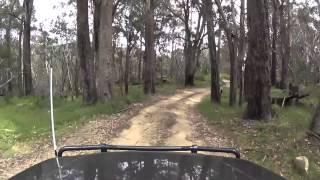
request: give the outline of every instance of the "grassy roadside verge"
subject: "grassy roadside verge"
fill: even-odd
[[[244,107],[228,107],[228,96],[226,90],[223,96],[221,105],[215,105],[211,104],[209,97],[205,98],[198,106],[200,113],[204,115],[215,128],[220,131],[219,133],[232,139],[246,159],[250,160],[290,179],[320,179],[320,143],[306,137],[306,132],[310,126],[313,109],[310,103],[317,99],[319,94],[318,88],[311,92],[311,97],[304,100],[303,105],[287,107],[283,109],[277,106],[272,107],[277,113],[272,122],[250,122],[242,120],[244,109]],[[292,160],[298,156],[307,156],[309,159],[310,166],[308,175],[304,176],[299,174],[294,167]]]
[[[49,109],[49,99],[46,97],[25,97],[21,98],[15,97],[5,97],[0,100],[0,156],[10,157],[11,156],[18,151],[22,150],[15,145],[22,143],[32,143],[32,141],[49,135],[50,130]],[[143,94],[142,87],[140,86],[131,86],[129,92],[129,96],[117,96],[112,100],[104,104],[100,103],[90,106],[83,106],[81,99],[74,99],[74,100],[63,98],[54,98],[55,115],[56,129],[58,134],[62,134],[67,132],[67,129],[80,125],[91,119],[92,117],[104,114],[109,115],[118,112],[133,103],[141,102],[148,99],[149,97]],[[157,93],[168,95],[175,93],[177,86],[170,84],[162,84],[157,87]]]

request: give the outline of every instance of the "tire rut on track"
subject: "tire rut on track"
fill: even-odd
[[[68,145],[96,144],[105,143],[117,145],[163,146],[186,146],[195,145],[214,146],[219,147],[225,145],[226,140],[211,132],[212,130],[207,123],[196,110],[195,106],[209,93],[209,89],[189,89],[177,91],[178,93],[169,97],[156,97],[151,105],[135,104],[128,111],[110,116],[104,116],[98,117],[71,132],[58,140],[59,146]],[[42,161],[53,157],[51,143],[50,139],[45,138],[38,143],[29,147],[30,151],[25,153],[18,154],[12,158],[6,159],[0,157],[0,179],[6,179],[23,170]]]

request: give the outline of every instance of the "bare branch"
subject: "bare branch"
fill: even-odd
[[[218,10],[219,13],[221,17],[223,22],[222,23],[223,28],[228,36],[232,33],[231,32],[228,26],[228,22],[226,17],[224,13],[221,5],[221,1],[219,0],[215,0]]]
[[[112,17],[114,17],[117,11],[118,6],[119,6],[121,0],[117,0],[113,6],[113,7]]]
[[[10,83],[10,82],[16,78],[16,77],[11,75],[11,78],[4,83],[0,85],[0,89],[4,88],[4,87]]]
[[[183,18],[181,14],[179,14],[176,12],[170,7],[167,7],[169,6],[165,4],[163,5],[169,12],[170,10],[170,13],[174,14],[172,15],[178,18],[183,22],[185,23],[185,19]]]

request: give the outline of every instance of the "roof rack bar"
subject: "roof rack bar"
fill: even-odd
[[[219,148],[203,146],[195,146],[197,145],[189,146],[163,146],[165,147],[159,146],[134,146],[112,145],[102,144],[100,145],[95,145],[73,146],[66,146],[59,149],[58,153],[58,157],[62,157],[64,152],[81,151],[90,151],[99,150],[102,152],[106,152],[110,150],[127,151],[144,151],[165,152],[174,152],[172,151],[181,152],[190,151],[191,153],[206,152],[215,152],[222,153],[231,154],[235,155],[236,158],[240,158],[240,153],[237,149],[233,148]]]

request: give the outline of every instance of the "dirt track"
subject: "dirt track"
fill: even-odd
[[[100,117],[91,121],[82,127],[75,130],[67,136],[60,139],[58,143],[60,146],[65,145],[97,144],[104,143],[119,145],[197,145],[222,146],[227,142],[215,134],[214,130],[208,126],[206,122],[195,110],[195,105],[199,103],[203,97],[209,94],[209,90],[205,89],[192,89],[179,91],[176,95],[165,98],[159,98],[151,105],[144,106],[141,104],[135,104],[126,112],[107,117]],[[27,147],[30,151],[16,156],[10,159],[0,159],[0,179],[6,179],[30,166],[42,161],[53,157],[51,146],[48,139],[31,147]],[[37,148],[37,152],[33,151]]]
[[[176,95],[171,97],[166,100],[161,101],[151,106],[145,108],[141,110],[139,114],[131,119],[132,123],[131,127],[125,130],[116,138],[111,141],[111,144],[140,145],[187,145],[198,144],[200,145],[205,144],[199,140],[193,139],[191,135],[193,131],[191,123],[188,119],[188,114],[190,107],[200,102],[203,97],[209,93],[205,90],[188,91],[186,90]]]

